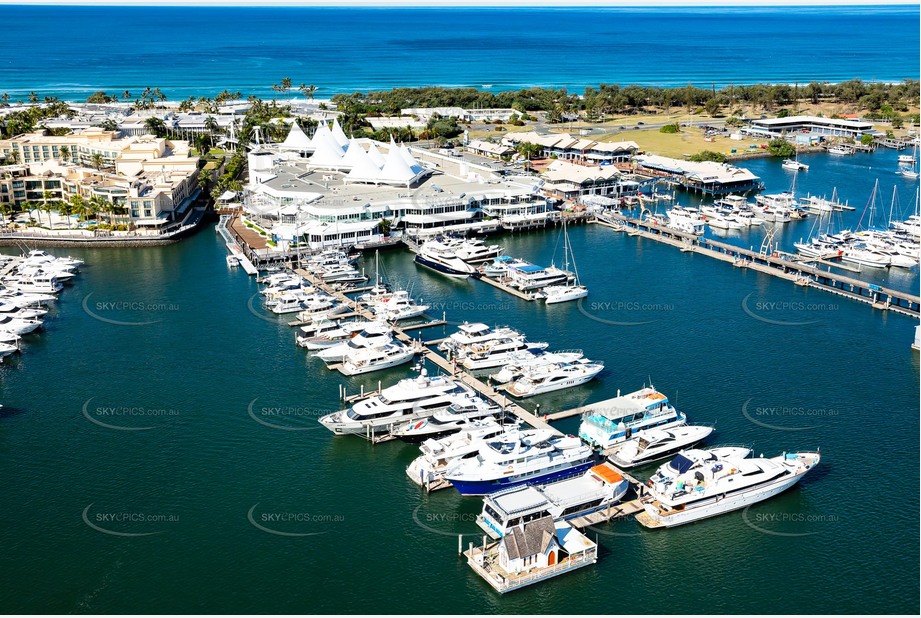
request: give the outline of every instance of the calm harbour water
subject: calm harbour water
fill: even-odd
[[[347,380],[293,345],[293,328],[248,306],[258,285],[239,270],[227,270],[223,245],[210,227],[174,246],[135,250],[59,250],[88,260],[78,280],[64,291],[42,333],[28,339],[24,355],[0,366],[0,475],[4,480],[4,525],[0,531],[0,609],[8,613],[244,612],[249,613],[865,613],[918,613],[919,356],[910,350],[915,321],[770,277],[595,226],[570,228],[575,257],[592,295],[580,306],[526,303],[476,281],[456,282],[418,268],[404,249],[379,254],[382,269],[393,284],[406,286],[453,321],[474,320],[513,325],[558,349],[581,347],[589,358],[605,360],[606,371],[590,385],[538,398],[543,410],[563,409],[639,388],[651,380],[696,422],[717,424],[713,443],[752,444],[758,453],[821,447],[823,464],[795,488],[756,507],[673,530],[647,531],[628,519],[594,529],[602,549],[598,565],[500,598],[456,556],[457,533],[476,543],[479,502],[450,490],[425,496],[403,474],[417,448],[393,442],[372,447],[361,439],[336,438],[315,424],[317,414],[336,409],[338,385],[375,387],[407,376],[408,367]],[[883,152],[839,161],[816,156],[800,187],[830,192],[829,178],[859,211],[869,195],[878,165],[888,208],[894,154]],[[496,237],[509,253],[543,263],[553,260],[560,230]],[[746,162],[775,192],[788,188],[788,178],[775,160]],[[766,318],[810,324],[789,327],[756,320],[741,309],[746,296],[750,307],[788,301],[786,310],[764,310]],[[788,224],[783,240],[809,234],[810,221]],[[112,320],[155,323],[130,327],[94,319],[91,314]],[[253,420],[257,417],[301,431],[275,430]],[[312,536],[286,537],[262,531],[250,521],[273,530]],[[873,166],[860,175],[834,166]],[[149,430],[114,430],[91,421]],[[614,326],[592,318],[645,324]],[[574,433],[577,418],[558,423]],[[917,269],[905,283],[917,291]],[[901,202],[910,205],[909,187],[903,188]],[[115,536],[92,526],[135,536]]]
[[[24,100],[30,91],[79,101],[100,88],[118,96],[127,88],[136,98],[146,86],[159,87],[172,99],[213,95],[224,89],[263,96],[274,96],[271,86],[287,76],[297,85],[316,84],[320,99],[339,93],[407,86],[469,86],[496,91],[536,86],[565,87],[577,93],[602,83],[708,87],[735,84],[860,80],[897,81],[919,78],[918,6],[755,7],[559,9],[529,8],[380,9],[372,8],[0,6],[0,21],[5,27],[0,43],[0,91]],[[90,41],[73,33],[99,32]]]

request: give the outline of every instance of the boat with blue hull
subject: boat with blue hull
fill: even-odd
[[[476,268],[472,266],[457,256],[453,248],[436,240],[430,240],[421,245],[414,259],[416,263],[445,275],[458,278],[466,278],[476,273]]]
[[[579,439],[573,436],[560,436],[545,430],[526,430],[503,435],[498,438],[484,441],[476,457],[460,460],[446,469],[445,478],[463,495],[486,495],[504,489],[524,484],[545,483],[581,474],[594,465],[593,451]]]

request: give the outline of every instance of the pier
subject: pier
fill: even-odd
[[[799,285],[818,289],[869,305],[876,309],[893,311],[913,318],[921,318],[921,297],[808,265],[814,258],[801,257],[782,252],[762,253],[715,240],[701,237],[613,212],[597,215],[596,223],[633,236],[639,236],[676,247],[685,252],[695,252],[740,267],[749,269],[793,282]],[[831,262],[823,262],[830,267]]]

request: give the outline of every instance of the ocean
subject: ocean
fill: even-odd
[[[852,79],[893,82],[919,78],[919,7],[905,6],[560,9],[548,8],[412,8],[146,7],[0,6],[0,92],[25,101],[29,92],[80,101],[99,89],[119,96],[127,88],[136,98],[145,87],[159,87],[173,101],[191,96],[211,96],[224,89],[265,97],[278,96],[271,86],[290,76],[294,85],[313,84],[319,87],[315,97],[404,86],[466,86],[495,91],[532,87],[564,87],[576,94],[599,84],[718,87],[730,84],[836,82]]]

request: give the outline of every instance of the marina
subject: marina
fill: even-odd
[[[921,325],[917,6],[581,7],[88,7],[0,6],[6,28],[0,95],[0,472],[4,479],[2,608],[8,614],[443,615],[625,614],[918,614],[916,495]],[[766,582],[790,582],[797,563],[812,574],[778,592]],[[395,594],[423,581],[433,593]]]

